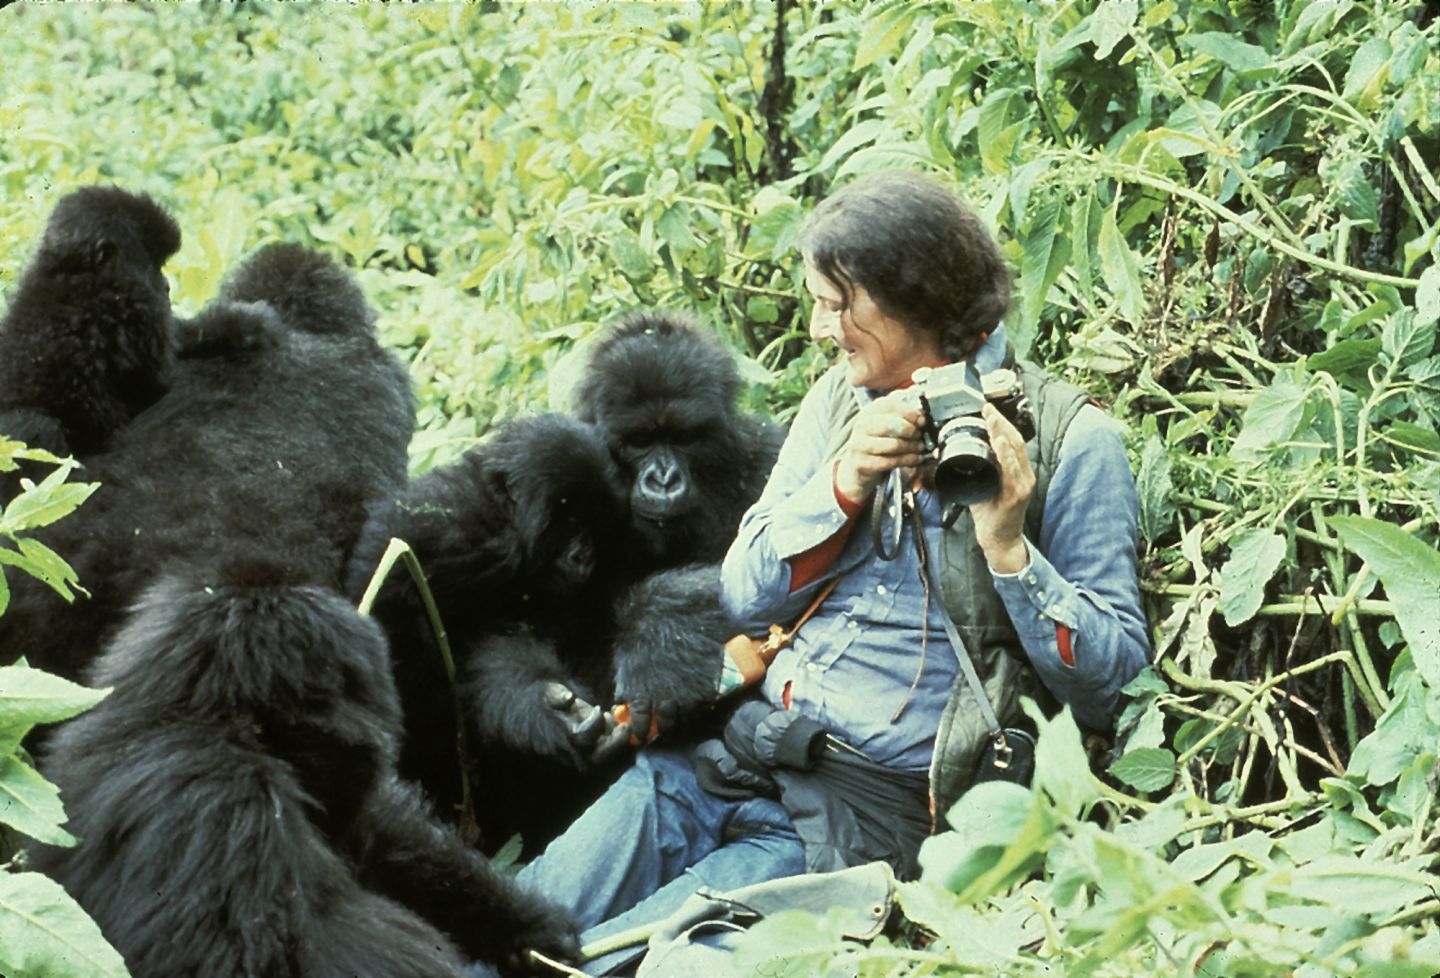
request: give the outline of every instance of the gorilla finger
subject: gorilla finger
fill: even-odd
[[[609,718],[607,729],[591,749],[589,756],[592,763],[604,763],[630,745],[630,726],[627,722],[608,726],[613,722],[613,718]]]
[[[544,684],[543,695],[546,707],[557,710],[568,710],[577,699],[575,693],[567,686],[557,681],[549,681]]]
[[[605,722],[605,712],[597,705],[586,704],[583,700],[576,699],[577,708],[583,705],[584,709],[573,709],[567,712],[566,719],[572,742],[583,748],[588,747],[598,739],[604,728]]]

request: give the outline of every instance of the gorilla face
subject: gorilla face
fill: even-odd
[[[578,591],[602,570],[601,555],[617,553],[626,516],[620,476],[605,444],[593,426],[553,414],[509,421],[487,454],[498,488],[513,509],[513,529],[525,569],[521,574],[539,590],[561,596]]]
[[[705,505],[705,490],[735,477],[727,462],[733,457],[733,417],[739,382],[732,358],[687,317],[666,313],[639,312],[630,314],[594,350],[586,376],[576,393],[577,412],[603,430],[627,482],[633,517],[641,524],[661,524],[690,516]]]

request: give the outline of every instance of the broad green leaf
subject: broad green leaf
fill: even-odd
[[[1143,451],[1136,482],[1140,506],[1140,530],[1147,543],[1152,544],[1173,526],[1175,515],[1173,496],[1174,489],[1171,477],[1172,462],[1164,442],[1157,436],[1152,436],[1147,442]]]
[[[872,118],[859,121],[839,138],[826,153],[820,164],[820,169],[827,169],[835,166],[847,158],[859,148],[873,141],[886,131],[886,123],[879,119]]]
[[[655,264],[653,256],[646,252],[642,246],[638,237],[631,229],[622,227],[610,235],[611,256],[618,267],[625,275],[640,281],[648,281],[655,273]]]
[[[1397,621],[1408,644],[1417,669],[1433,690],[1440,690],[1440,600],[1440,552],[1395,525],[1371,518],[1355,516],[1331,516],[1328,521],[1346,547],[1361,557],[1381,580],[1395,609]]]
[[[1255,76],[1272,67],[1271,56],[1266,49],[1242,40],[1233,33],[1223,32],[1203,32],[1179,36],[1181,43],[1200,53],[1214,58],[1236,72],[1244,75]]]
[[[34,725],[58,722],[75,716],[90,708],[108,695],[109,689],[91,689],[43,671],[19,665],[0,667],[0,755],[9,754]]]
[[[1338,378],[1353,371],[1363,372],[1376,363],[1383,344],[1377,339],[1345,339],[1323,351],[1309,356],[1306,361],[1307,368],[1316,372],[1324,371]]]
[[[17,533],[46,526],[70,514],[99,487],[99,483],[60,484],[66,473],[64,469],[58,469],[40,484],[23,492],[8,505],[0,516],[0,532]]]
[[[1396,684],[1397,694],[1373,731],[1358,743],[1351,755],[1345,774],[1366,784],[1378,787],[1392,784],[1421,753],[1434,752],[1440,732],[1440,705],[1433,708],[1429,705],[1435,694],[1412,672],[1404,674]]]
[[[1022,706],[1035,724],[1038,732],[1034,773],[1032,786],[1050,797],[1059,813],[1071,818],[1081,816],[1098,797],[1098,791],[1078,728],[1069,709],[1065,709],[1052,718],[1046,718],[1031,700],[1023,700]]]
[[[1110,766],[1109,772],[1112,776],[1138,790],[1148,792],[1158,791],[1168,787],[1174,779],[1176,772],[1176,757],[1170,750],[1162,748],[1142,747],[1129,751]]]
[[[1056,230],[1060,205],[1059,200],[1053,199],[1042,204],[1023,236],[1020,284],[1022,295],[1020,332],[1027,334],[1022,341],[1013,339],[1021,356],[1030,345],[1029,340],[1034,334],[1048,294],[1063,267],[1063,254],[1056,254]]]
[[[980,106],[976,133],[979,144],[982,163],[987,173],[1001,174],[1007,171],[1010,156],[1015,144],[1016,130],[1010,124],[1011,103],[1018,98],[1017,92],[1008,88],[997,88],[987,93]]]
[[[1434,347],[1435,329],[1419,326],[1416,317],[1408,310],[1400,310],[1388,317],[1382,329],[1382,348],[1388,360],[1403,369],[1429,356]]]
[[[1285,873],[1293,878],[1293,894],[1306,900],[1328,903],[1352,913],[1378,917],[1387,916],[1434,894],[1436,882],[1433,874],[1427,870],[1427,860],[1385,862],[1346,855],[1325,856]]]
[[[1433,425],[1440,426],[1440,355],[1416,363],[1405,372],[1406,379],[1414,385],[1411,395],[1413,405],[1428,418]]]
[[[1143,287],[1135,257],[1117,226],[1113,210],[1106,210],[1099,230],[1098,249],[1106,283],[1115,297],[1125,318],[1134,326],[1144,323],[1146,303]]]
[[[1293,437],[1304,414],[1307,387],[1289,375],[1283,374],[1276,377],[1270,386],[1258,392],[1244,414],[1242,431],[1231,446],[1230,455],[1238,460],[1248,462],[1260,460],[1269,450]]]
[[[35,539],[22,537],[16,541],[20,552],[27,564],[17,564],[48,585],[68,601],[74,599],[70,588],[78,583],[77,575],[68,563],[48,547]]]
[[[1127,36],[1137,17],[1139,6],[1138,0],[1107,0],[1107,2],[1098,4],[1090,18],[1093,40],[1096,46],[1094,57],[1098,62],[1108,58],[1118,44]]]
[[[1243,532],[1231,541],[1231,555],[1221,568],[1221,588],[1219,609],[1230,627],[1235,627],[1253,617],[1263,603],[1264,589],[1286,554],[1286,542],[1284,536],[1275,532],[1255,529]]]
[[[1415,328],[1420,329],[1427,329],[1434,326],[1440,319],[1440,264],[1430,265],[1420,276],[1415,299]]]
[[[0,822],[44,843],[60,846],[75,845],[75,838],[59,827],[66,819],[57,788],[31,767],[15,756],[0,757]]]
[[[921,848],[919,859],[924,879],[935,881],[956,893],[961,902],[974,903],[1011,887],[1043,862],[1056,828],[1056,820],[1038,795],[1010,782],[994,781],[973,786],[952,808],[947,818],[954,830],[927,839]]]
[[[1383,37],[1373,37],[1363,43],[1351,59],[1344,83],[1342,93],[1343,97],[1362,108],[1367,96],[1378,81],[1382,80],[1381,75],[1387,68],[1391,52],[1389,41]]]
[[[1358,160],[1353,160],[1336,174],[1332,181],[1335,193],[1335,202],[1340,212],[1353,221],[1370,228],[1377,227],[1379,202],[1372,179]]]
[[[919,9],[908,3],[897,2],[868,20],[857,45],[852,70],[859,71],[893,52],[912,23]]]
[[[107,942],[96,925],[58,883],[38,873],[0,871],[0,973],[15,978],[80,978],[129,978],[129,973],[121,957]]]
[[[1385,429],[1383,434],[1386,439],[1414,451],[1440,457],[1440,435],[1428,428],[1406,422],[1395,422]]]

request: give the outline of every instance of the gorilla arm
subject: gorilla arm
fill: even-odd
[[[563,960],[577,960],[579,948],[575,925],[568,915],[493,867],[483,855],[464,844],[457,834],[432,820],[419,792],[393,777],[378,787],[369,807],[373,830],[361,880],[416,912],[453,939],[473,959],[497,962],[506,974],[532,974],[526,953],[530,948]]]
[[[725,644],[738,630],[720,603],[719,565],[694,565],[657,572],[633,586],[617,605],[613,656],[615,672],[615,702],[628,705],[630,729],[641,739],[654,728],[652,718],[658,718],[658,729],[662,731],[711,707],[716,702]]]
[[[605,717],[595,695],[575,677],[561,660],[554,643],[535,634],[521,633],[491,635],[473,644],[465,656],[461,701],[466,724],[475,736],[474,752],[480,760],[496,745],[508,753],[538,755],[567,763],[577,770],[588,766],[588,756],[605,729]]]

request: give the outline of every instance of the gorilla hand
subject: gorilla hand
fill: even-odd
[[[577,762],[594,748],[606,728],[605,714],[601,707],[589,702],[564,683],[554,680],[540,681],[538,690],[544,709],[538,713],[539,721],[553,746],[552,752],[567,755]]]

